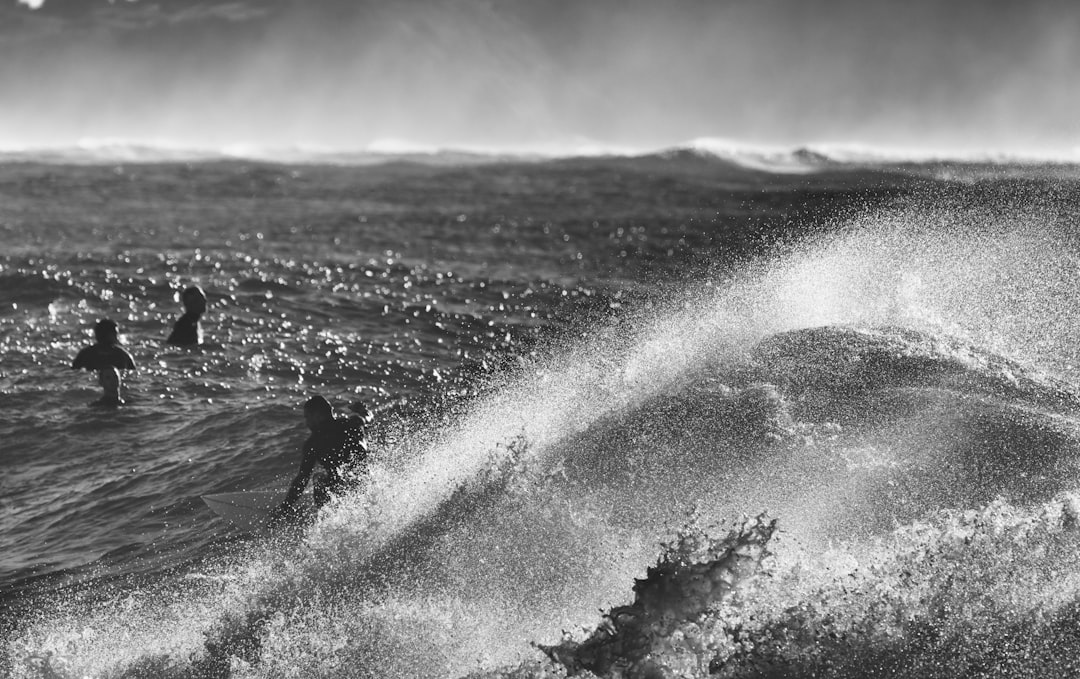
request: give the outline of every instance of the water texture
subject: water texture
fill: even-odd
[[[781,172],[690,151],[651,156],[550,159],[386,159],[361,165],[273,164],[241,161],[135,164],[11,162],[0,167],[0,505],[3,674],[15,677],[661,677],[1064,676],[1076,673],[1080,424],[1077,182],[1070,166],[814,163]],[[336,500],[301,531],[247,536],[207,510],[201,494],[286,486],[306,435],[300,405],[317,392],[340,408],[361,399],[377,408],[370,482],[362,491]],[[115,319],[139,369],[124,380],[124,407],[96,408],[97,380],[68,366],[103,316]],[[206,345],[188,350],[163,345],[190,283],[207,290]]]

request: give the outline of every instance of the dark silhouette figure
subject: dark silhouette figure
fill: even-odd
[[[207,299],[203,290],[198,286],[190,286],[184,290],[180,297],[186,311],[175,323],[172,331],[166,341],[169,345],[188,346],[202,344],[203,334],[199,322],[202,315],[207,309]]]
[[[296,504],[305,490],[317,464],[322,466],[326,472],[316,476],[313,487],[315,506],[320,507],[328,502],[332,496],[339,495],[358,486],[363,479],[369,448],[364,425],[372,421],[371,413],[362,405],[358,404],[351,407],[358,417],[336,418],[330,403],[322,396],[314,396],[305,403],[304,410],[305,421],[311,433],[304,445],[300,470],[290,485],[286,498],[271,514],[271,526],[295,514]]]
[[[121,370],[135,370],[136,366],[131,356],[120,344],[117,324],[110,319],[102,319],[94,326],[95,343],[81,350],[74,359],[71,369],[81,369],[98,372],[98,380],[104,391],[102,399],[95,404],[103,405],[120,405],[124,401],[120,398]]]

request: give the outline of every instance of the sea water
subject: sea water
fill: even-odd
[[[385,158],[362,164],[11,162],[0,167],[0,457],[0,577],[5,677],[114,677],[815,676],[1063,676],[1077,673],[1079,469],[1077,173],[1073,167],[1005,164],[859,164],[807,159],[773,168],[676,151],[632,158]],[[370,477],[362,491],[336,499],[302,530],[250,537],[211,514],[200,495],[284,487],[295,472],[306,433],[300,405],[316,393],[340,409],[357,400],[376,408]],[[124,380],[125,406],[101,409],[94,378],[69,366],[103,317],[115,319],[139,369]],[[191,283],[208,293],[204,346],[184,349],[163,345]]]

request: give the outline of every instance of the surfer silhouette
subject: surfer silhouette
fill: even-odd
[[[130,354],[120,345],[118,327],[116,323],[110,319],[100,319],[94,328],[95,343],[81,350],[74,359],[72,369],[81,369],[98,372],[98,380],[104,391],[102,402],[108,401],[110,405],[118,405],[123,402],[119,395],[121,370],[135,370],[136,366]]]
[[[179,346],[189,346],[201,344],[203,340],[203,334],[199,321],[207,306],[207,299],[203,290],[198,286],[190,286],[182,292],[181,297],[185,312],[174,324],[173,329],[166,341],[167,344]]]
[[[71,369],[99,370],[110,365],[120,370],[134,370],[136,367],[131,356],[120,344],[118,326],[115,321],[106,318],[98,321],[94,328],[95,344],[81,350],[76,356]]]
[[[296,515],[296,504],[306,488],[317,465],[321,465],[326,472],[316,475],[313,486],[314,503],[317,509],[327,503],[330,499],[358,486],[362,479],[369,450],[365,427],[374,418],[363,404],[355,404],[349,407],[358,417],[336,418],[332,406],[324,397],[316,395],[310,398],[304,405],[305,421],[311,432],[303,447],[303,455],[299,471],[291,483],[284,501],[271,512],[269,525],[273,526]]]

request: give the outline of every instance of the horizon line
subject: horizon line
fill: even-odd
[[[266,145],[238,143],[215,146],[156,139],[84,138],[72,144],[38,145],[15,145],[0,143],[0,162],[132,163],[238,161],[309,164],[358,164],[399,159],[472,159],[476,162],[507,160],[548,160],[615,157],[635,158],[686,152],[698,153],[742,164],[763,164],[771,168],[841,165],[874,165],[951,163],[966,164],[1080,164],[1080,145],[1058,153],[1016,151],[996,149],[974,150],[936,149],[847,142],[814,142],[794,144],[758,143],[719,137],[699,137],[681,143],[633,146],[589,141],[493,145],[471,144],[422,144],[396,139],[379,139],[363,147],[333,147],[317,144]]]

